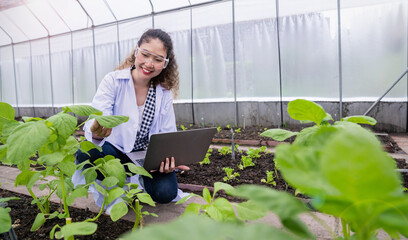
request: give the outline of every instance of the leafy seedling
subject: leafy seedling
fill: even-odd
[[[261,179],[261,182],[266,183],[271,185],[276,186],[276,183],[274,175],[274,171],[268,171],[267,169],[266,173],[266,177],[267,175],[266,179]]]
[[[233,174],[234,169],[227,167],[223,167],[225,168],[222,168],[226,174],[227,176],[223,178],[223,181],[228,182],[226,181],[236,180],[238,181],[237,177],[241,176],[240,175],[240,174],[236,172],[234,173]]]
[[[250,156],[246,156],[244,154],[241,158],[241,164],[238,165],[238,167],[241,171],[242,170],[246,168],[251,166],[255,166],[255,164],[253,162],[251,157]]]

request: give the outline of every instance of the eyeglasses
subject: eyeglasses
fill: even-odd
[[[150,60],[153,65],[164,69],[166,68],[169,62],[169,59],[150,52],[146,50],[138,48],[137,46],[135,53],[135,57],[136,57],[141,61],[146,63]]]

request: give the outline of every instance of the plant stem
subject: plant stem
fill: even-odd
[[[137,229],[135,228],[139,225],[140,219],[141,218],[140,215],[141,215],[140,210],[140,206],[139,201],[137,198],[135,201],[135,215],[136,213],[135,223],[133,229]],[[139,227],[142,228],[142,227],[143,226]]]
[[[34,200],[36,200],[36,203],[38,207],[42,213],[46,214],[47,212],[46,213],[43,207],[42,207],[38,200],[38,199],[33,192],[31,188],[27,188],[27,189],[32,197],[33,197]]]
[[[342,219],[341,218],[341,223],[342,227],[343,237],[346,239],[350,239],[350,231],[348,229],[347,223]]]
[[[66,218],[70,218],[70,216],[68,206],[66,199],[66,195],[65,182],[65,177],[61,170],[60,173],[60,180],[62,189],[63,199],[64,211],[66,215]]]
[[[100,217],[104,210],[105,205],[106,205],[107,196],[108,195],[104,196],[103,203],[99,212],[98,215],[91,219],[87,219],[83,222],[93,222],[95,221]],[[107,191],[107,187],[105,187],[106,192]]]

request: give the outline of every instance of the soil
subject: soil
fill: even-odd
[[[237,166],[243,153],[236,153],[235,160],[231,159],[231,154],[223,155],[219,154],[217,150],[213,150],[210,157],[211,164],[207,165],[194,164],[190,166],[191,170],[177,173],[179,183],[193,184],[212,187],[216,181],[223,182],[223,178],[225,174],[223,167],[229,167],[235,169],[240,175],[237,180],[228,181],[229,184],[236,186],[242,184],[256,184],[263,185],[294,194],[294,189],[285,182],[277,170],[275,177],[276,186],[261,182],[262,179],[266,179],[266,170],[274,171],[273,153],[261,153],[259,158],[255,160],[255,166],[249,167],[243,170],[239,170]],[[0,197],[18,196],[20,200],[9,201],[8,204],[11,209],[10,213],[18,239],[49,239],[49,232],[55,224],[65,225],[65,220],[60,220],[54,219],[45,223],[38,231],[34,232],[29,231],[38,211],[37,205],[31,205],[32,197],[19,194],[0,189]],[[109,216],[103,215],[97,221],[98,227],[97,231],[91,236],[77,236],[76,239],[116,239],[122,234],[131,230],[134,223],[122,219],[114,223]],[[265,131],[265,127],[261,126],[253,126],[244,128],[234,132],[234,139],[267,141],[271,139],[258,136],[261,132]],[[96,214],[88,210],[74,208],[70,208],[70,212],[73,222],[82,221],[88,218],[93,218]],[[386,151],[392,153],[404,153],[392,139],[387,135],[378,135]],[[231,139],[231,130],[225,127],[213,137],[215,139]],[[408,169],[408,164],[402,159],[396,159],[397,167],[401,169]],[[401,173],[404,182],[403,186],[408,188],[408,173]],[[52,212],[62,207],[58,204],[51,203]],[[294,137],[285,140],[293,143]],[[199,127],[188,126],[189,129]],[[223,193],[218,194],[226,198]],[[196,193],[201,195],[201,191]],[[0,233],[0,240],[2,236]]]
[[[46,222],[41,228],[34,232],[29,231],[32,225],[36,216],[39,212],[37,205],[31,204],[32,198],[29,196],[7,191],[7,190],[0,189],[0,197],[10,197],[12,196],[21,198],[17,200],[8,201],[8,205],[11,209],[10,214],[12,221],[12,223],[18,239],[30,240],[49,239],[49,233],[56,224],[61,226],[65,225],[65,219],[61,219],[55,218]],[[131,230],[134,223],[126,220],[119,220],[115,222],[112,221],[108,215],[101,215],[96,222],[98,225],[97,231],[93,234],[88,236],[75,236],[75,239],[93,239],[98,240],[107,239],[118,239],[119,236]],[[72,222],[76,222],[95,217],[97,214],[87,210],[69,207],[69,209]],[[51,203],[50,212],[53,212],[61,208],[61,205],[55,203]],[[2,234],[0,234],[0,239],[4,239]]]

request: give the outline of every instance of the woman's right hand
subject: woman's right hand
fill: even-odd
[[[102,127],[96,119],[95,120],[91,127],[92,137],[93,138],[97,140],[101,140],[106,137],[107,137],[111,134],[112,130],[112,128],[106,128]]]

